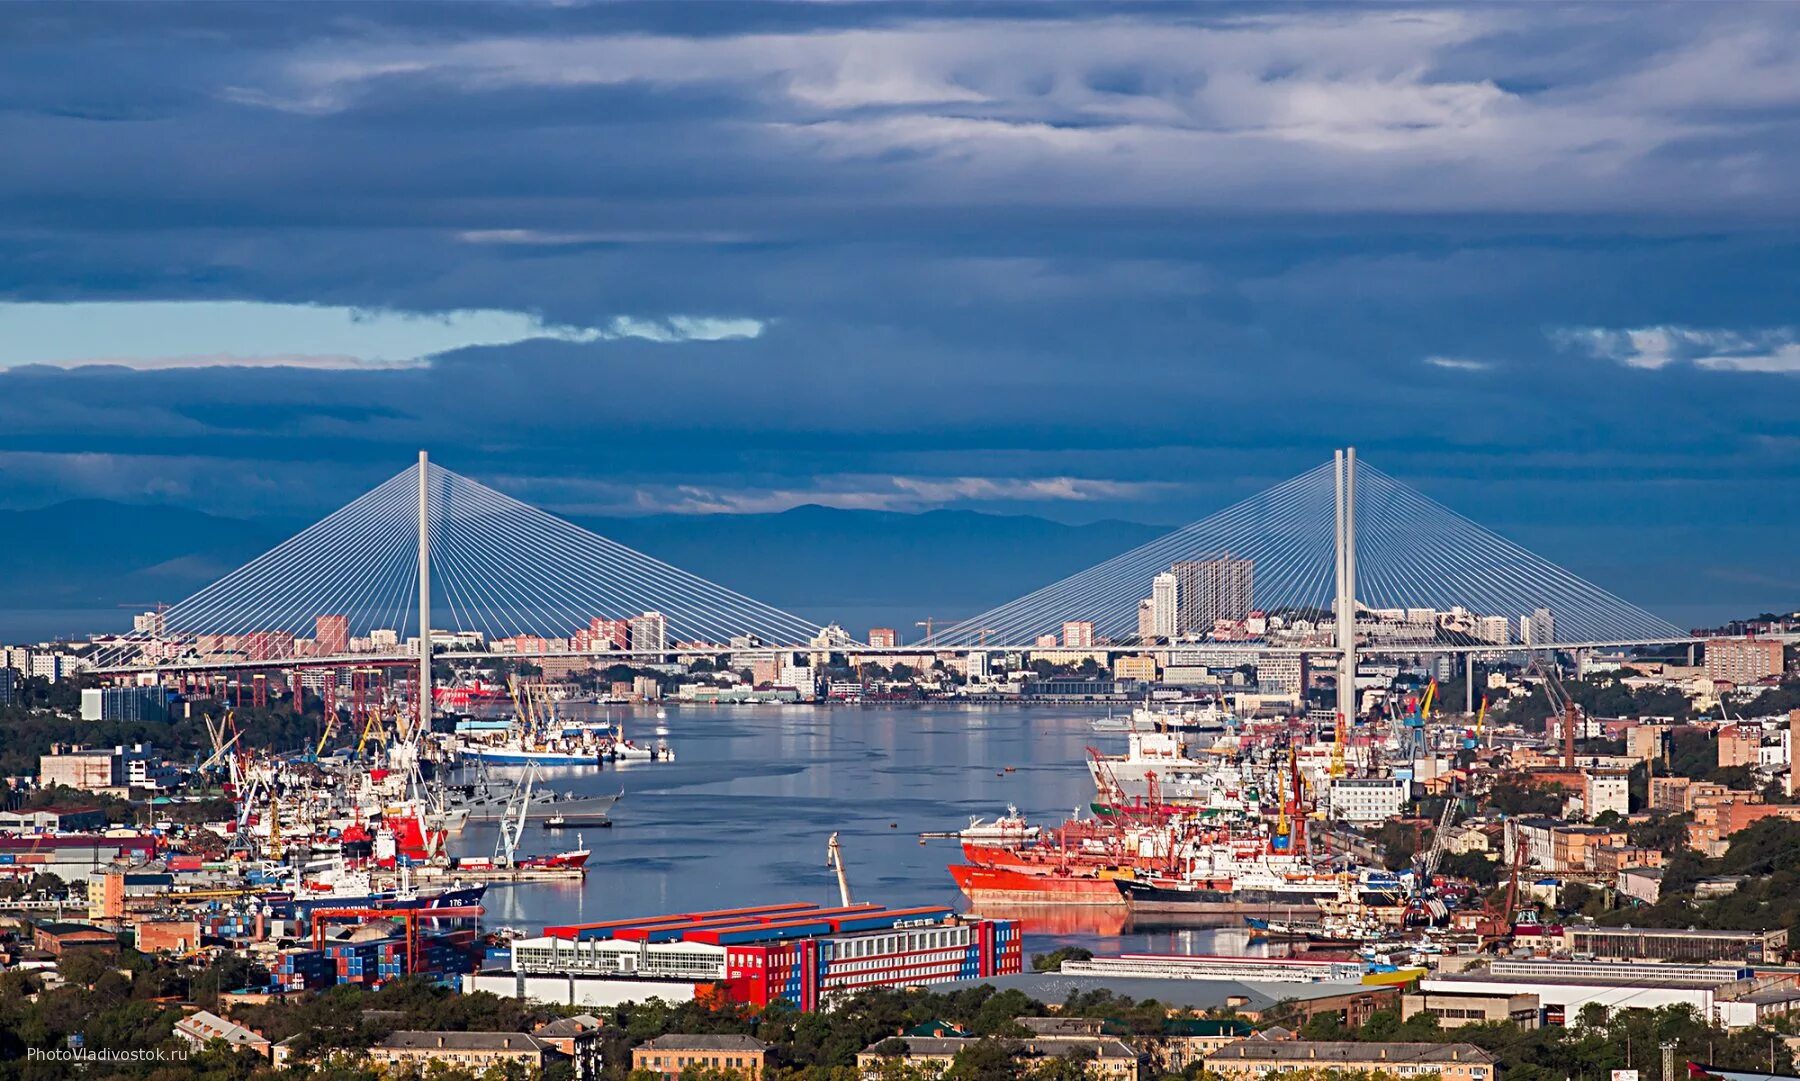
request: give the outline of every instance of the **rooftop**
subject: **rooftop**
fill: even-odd
[[[1433,1043],[1319,1041],[1280,1041],[1244,1040],[1223,1047],[1208,1058],[1245,1059],[1267,1061],[1436,1063],[1455,1062],[1491,1063],[1495,1060],[1490,1054],[1473,1044],[1463,1043],[1440,1044]]]
[[[418,1031],[403,1030],[395,1032],[376,1046],[384,1049],[399,1050],[455,1050],[460,1051],[545,1050],[549,1045],[533,1036],[519,1032],[486,1032]]]
[[[640,1045],[641,1049],[664,1051],[767,1051],[771,1045],[746,1035],[715,1034],[665,1034]]]

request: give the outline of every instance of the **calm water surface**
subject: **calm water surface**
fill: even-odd
[[[540,783],[577,793],[626,790],[610,828],[578,831],[593,855],[585,883],[496,886],[487,892],[488,923],[522,927],[794,900],[837,903],[837,881],[825,864],[827,838],[839,832],[854,899],[894,905],[967,904],[944,868],[960,854],[955,841],[919,842],[920,832],[959,830],[972,814],[990,818],[1014,803],[1035,822],[1052,826],[1092,799],[1093,786],[1083,760],[1088,745],[1122,751],[1123,736],[1093,733],[1090,722],[1105,711],[1073,707],[961,706],[668,706],[663,709],[606,707],[636,742],[664,738],[676,749],[676,761],[545,772]],[[1122,916],[1039,911],[1025,916],[1028,952],[1076,941],[1101,951],[1130,950],[1234,954],[1258,952],[1240,930],[1137,929],[1124,926]],[[529,828],[523,847],[528,854],[575,847],[577,831]],[[490,854],[496,830],[471,825],[451,845],[457,854]]]

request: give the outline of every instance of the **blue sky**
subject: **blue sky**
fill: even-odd
[[[238,515],[321,512],[403,467],[422,444],[448,465],[553,508],[588,514],[778,510],[798,503],[1185,521],[1312,465],[1348,441],[1391,474],[1629,594],[1635,581],[1680,603],[1729,593],[1730,604],[1800,605],[1800,562],[1785,539],[1800,519],[1800,139],[1800,7],[1720,5],[378,5],[13,6],[0,19],[0,491],[12,507],[83,496],[175,502]]]

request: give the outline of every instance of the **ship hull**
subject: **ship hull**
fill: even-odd
[[[561,799],[534,795],[526,814],[527,821],[540,821],[559,816],[564,819],[604,818],[621,797],[622,792],[600,796]],[[461,802],[454,796],[447,804],[448,809],[466,812],[468,821],[484,822],[507,820],[509,799],[505,793],[494,792],[482,797],[474,797]]]
[[[1286,918],[1318,916],[1317,898],[1335,895],[1335,891],[1315,893],[1310,892],[1251,888],[1247,889],[1192,888],[1139,881],[1121,880],[1114,884],[1132,913],[1141,913],[1237,916],[1256,914]]]
[[[1048,873],[1036,874],[1014,869],[988,866],[953,865],[948,869],[959,888],[972,903],[979,905],[1061,905],[1095,907],[1124,907],[1124,900],[1112,877],[1076,876]]]
[[[478,752],[478,757],[490,768],[524,767],[529,765],[548,766],[601,766],[604,757],[598,752],[590,754],[574,754],[559,752],[534,752],[484,749]]]

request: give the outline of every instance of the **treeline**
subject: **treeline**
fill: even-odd
[[[1637,1069],[1646,1077],[1660,1077],[1660,1045],[1673,1041],[1678,1069],[1688,1061],[1759,1072],[1792,1073],[1793,1055],[1774,1033],[1761,1027],[1730,1030],[1708,1023],[1686,1004],[1653,1009],[1619,1009],[1609,1015],[1603,1006],[1592,1004],[1565,1025],[1526,1029],[1503,1021],[1442,1029],[1434,1016],[1422,1013],[1402,1021],[1397,1011],[1378,1011],[1361,1028],[1345,1029],[1332,1014],[1311,1018],[1300,1030],[1303,1038],[1372,1041],[1467,1042],[1496,1056],[1503,1081],[1564,1081],[1576,1077],[1607,1077],[1612,1070]]]
[[[1565,681],[1564,690],[1585,715],[1592,717],[1624,717],[1647,716],[1670,717],[1678,723],[1692,719],[1695,714],[1688,696],[1677,688],[1660,686],[1630,687],[1617,673],[1600,673],[1583,678]],[[1529,731],[1543,731],[1553,710],[1546,688],[1540,683],[1524,694],[1510,698],[1492,711],[1505,723],[1519,724]]]
[[[1676,850],[1665,865],[1657,904],[1623,909],[1604,915],[1603,922],[1614,925],[1731,930],[1767,930],[1787,927],[1791,942],[1800,941],[1800,831],[1800,822],[1768,817],[1733,836],[1726,854],[1713,861],[1684,848]],[[1695,898],[1695,886],[1701,879],[1719,876],[1741,877],[1735,891],[1702,901]]]

